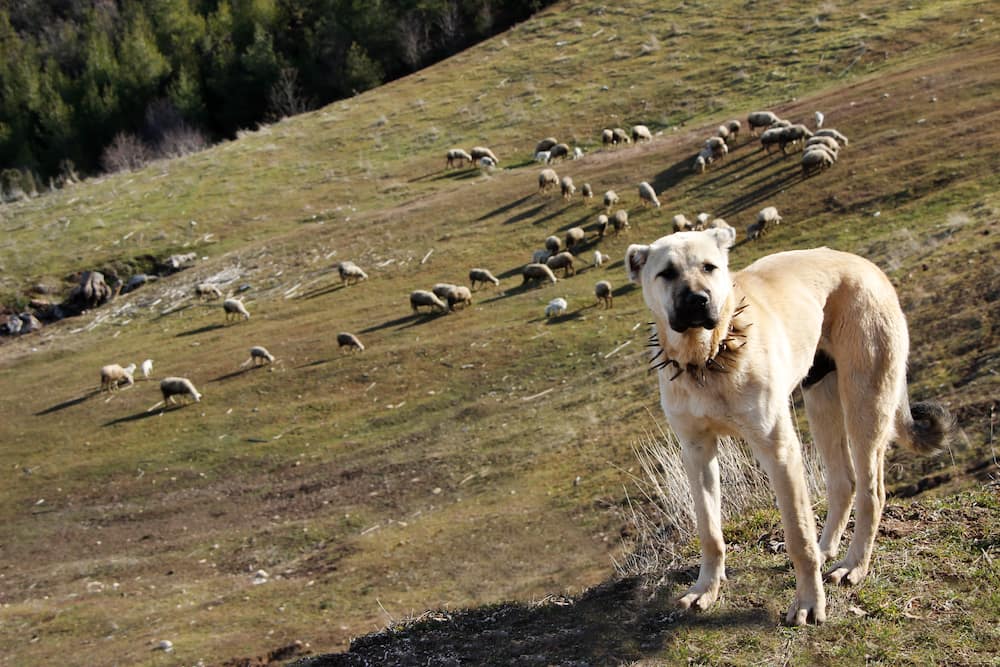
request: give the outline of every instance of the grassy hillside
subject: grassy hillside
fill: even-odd
[[[742,230],[765,204],[779,207],[785,222],[764,240],[732,250],[734,268],[775,250],[826,245],[863,254],[882,266],[897,285],[911,326],[911,397],[942,399],[958,416],[962,436],[944,457],[921,459],[893,451],[886,474],[899,497],[934,487],[939,500],[891,500],[890,516],[940,547],[909,562],[892,554],[913,549],[887,533],[876,548],[876,575],[856,591],[837,592],[829,624],[815,636],[776,628],[792,589],[785,559],[757,548],[757,518],[733,518],[734,590],[721,607],[666,641],[646,624],[635,625],[634,644],[605,658],[757,663],[756,644],[808,664],[811,657],[862,659],[864,653],[839,653],[845,635],[884,650],[883,664],[940,660],[942,654],[899,652],[915,644],[955,646],[958,663],[981,664],[995,631],[980,621],[997,616],[995,491],[975,491],[997,474],[993,451],[998,389],[998,180],[1000,61],[994,4],[928,1],[889,11],[863,0],[846,5],[757,3],[719,13],[699,5],[564,3],[442,64],[356,98],[255,131],[206,152],[0,208],[0,294],[4,303],[24,302],[34,283],[66,287],[66,274],[192,249],[201,261],[96,311],[0,345],[0,440],[5,462],[0,509],[7,536],[0,544],[0,659],[10,664],[217,664],[304,641],[315,651],[344,650],[351,638],[433,609],[463,609],[474,620],[505,599],[525,609],[552,593],[571,597],[610,579],[628,524],[622,508],[639,471],[630,445],[662,421],[642,348],[648,319],[638,290],[626,285],[621,260],[627,244],[667,234],[673,213],[712,212]],[[554,167],[600,192],[616,189],[633,219],[631,232],[588,245],[582,271],[554,286],[523,289],[517,272],[548,235],[595,222],[599,205],[537,194],[533,144],[549,134],[586,149],[586,157]],[[759,108],[810,124],[815,109],[852,140],[834,169],[803,181],[795,157],[767,156],[743,137],[725,163],[700,176],[689,173],[690,159],[718,123]],[[205,395],[200,405],[146,412],[160,398],[154,381],[142,381],[112,397],[96,394],[100,365],[155,359],[155,377],[187,375]],[[445,316],[412,316],[408,292],[443,281],[464,283],[472,266],[487,266],[503,279],[500,288],[477,291],[472,308]],[[220,304],[191,300],[191,286],[209,278],[243,293],[253,318],[225,326]],[[500,155],[499,171],[443,170],[447,148],[485,144]],[[599,130],[642,122],[658,133],[650,144],[602,151]],[[366,268],[369,281],[343,288],[332,267],[345,258]],[[644,179],[664,193],[660,211],[641,210],[634,189]],[[269,368],[240,367],[252,344],[265,345],[279,360]],[[596,309],[592,284],[605,277],[617,288],[614,310]],[[361,354],[340,353],[333,338],[339,330],[357,333],[368,348]],[[657,594],[656,618],[688,573],[672,571]],[[622,598],[601,598],[611,583],[584,595],[594,616]],[[568,298],[569,314],[547,322],[543,306],[556,295]],[[742,614],[750,648],[739,652],[727,621]],[[588,267],[595,247],[613,257],[608,268]],[[525,612],[509,634],[549,617]],[[164,638],[175,643],[171,654],[150,650]],[[919,610],[909,601],[943,590]],[[909,615],[923,618],[918,637]]]

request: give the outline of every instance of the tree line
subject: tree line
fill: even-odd
[[[512,25],[554,0],[87,0],[23,0],[0,5],[0,183],[5,195],[18,189],[26,191],[86,174],[134,168],[153,157],[179,155],[235,135],[238,130],[299,113],[357,93],[426,66]]]

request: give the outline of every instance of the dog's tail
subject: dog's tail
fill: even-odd
[[[904,399],[897,414],[896,424],[897,438],[904,446],[918,453],[927,454],[940,451],[955,428],[955,422],[953,417],[944,406],[935,402],[919,402],[911,405]]]

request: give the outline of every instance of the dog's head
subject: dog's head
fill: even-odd
[[[649,245],[632,244],[626,252],[626,267],[630,281],[642,285],[644,301],[657,318],[668,322],[671,329],[681,333],[693,328],[714,329],[718,324],[721,312],[732,288],[728,267],[728,250],[735,239],[734,230],[722,228],[703,231],[675,233],[661,238]]]

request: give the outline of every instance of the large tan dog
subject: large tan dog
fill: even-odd
[[[796,574],[796,594],[785,619],[791,625],[824,622],[825,596],[820,573],[822,561],[835,557],[849,517],[853,489],[856,506],[855,530],[846,555],[832,566],[826,577],[834,583],[857,584],[867,573],[885,498],[883,465],[886,449],[893,436],[919,452],[939,448],[950,426],[948,414],[937,404],[908,404],[905,371],[909,343],[905,319],[890,281],[875,265],[861,257],[824,248],[778,253],[761,259],[733,275],[727,270],[728,250],[734,236],[731,230],[674,233],[647,245],[631,245],[626,254],[626,267],[631,281],[639,283],[655,321],[654,343],[662,408],[680,443],[693,498],[702,552],[699,579],[679,601],[681,607],[705,609],[715,602],[725,576],[725,546],[721,527],[720,486],[716,450],[719,436],[744,438],[769,477],[780,510],[787,549]],[[790,395],[801,383],[812,434],[825,466],[829,505],[826,523],[818,543],[813,514],[805,482],[800,447],[790,410]]]

